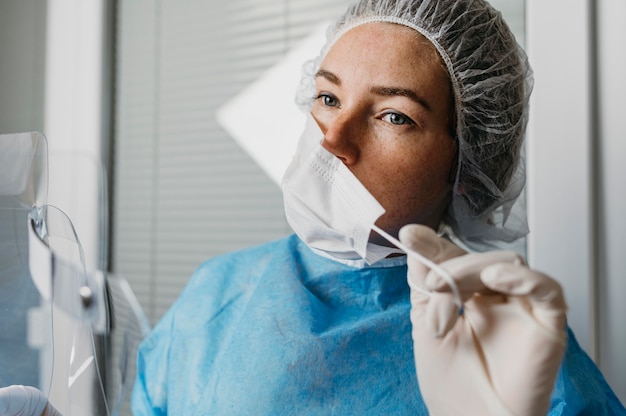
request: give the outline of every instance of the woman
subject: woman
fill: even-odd
[[[351,7],[332,29],[321,56],[307,66],[299,99],[311,116],[283,184],[286,217],[297,235],[210,260],[197,270],[182,295],[140,348],[133,402],[134,414],[369,414],[533,414],[624,413],[623,407],[565,326],[565,303],[558,283],[525,267],[517,256],[505,250],[471,255],[449,240],[479,252],[525,235],[525,219],[512,208],[524,182],[520,153],[526,122],[532,72],[500,14],[483,1],[409,1],[363,0]],[[420,259],[406,258],[394,244],[406,251],[416,251],[442,265],[429,272]],[[392,244],[371,229],[374,225],[404,241]]]

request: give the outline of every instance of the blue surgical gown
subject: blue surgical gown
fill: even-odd
[[[140,347],[138,354],[138,372],[132,399],[133,415],[427,415],[427,410],[420,394],[415,372],[411,334],[409,290],[406,281],[406,263],[404,258],[389,258],[371,267],[353,267],[314,253],[295,236],[209,260],[195,272],[183,293]],[[603,415],[626,413],[594,364],[580,348],[571,332],[568,347],[552,398],[552,415],[594,414]]]

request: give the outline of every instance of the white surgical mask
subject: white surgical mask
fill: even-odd
[[[288,222],[298,236],[309,246],[322,251],[338,259],[353,260],[361,258],[370,265],[393,253],[403,253],[398,249],[376,245],[368,242],[372,227],[377,219],[386,211],[340,160],[321,146],[323,135],[315,121],[309,116],[294,157],[283,178],[282,185],[286,218]]]

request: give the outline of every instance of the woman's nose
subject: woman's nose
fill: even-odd
[[[343,112],[330,120],[318,122],[324,136],[322,146],[341,160],[345,164],[349,166],[354,164],[358,161],[360,148],[360,142],[359,137],[362,133],[360,130],[357,117],[351,115],[346,112]]]

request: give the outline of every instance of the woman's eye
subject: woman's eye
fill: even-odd
[[[325,106],[330,107],[337,107],[339,104],[337,98],[332,95],[326,93],[322,93],[318,95],[317,99],[320,99]]]
[[[406,116],[402,114],[393,112],[390,112],[383,115],[382,119],[390,123],[395,125],[414,124],[414,123],[411,119]]]
[[[412,124],[416,124],[410,118],[402,114],[393,112],[390,112],[383,115],[382,119],[392,124],[397,125]]]

